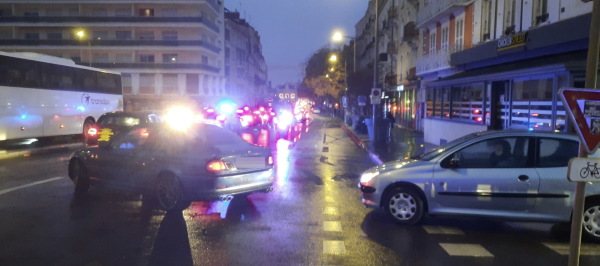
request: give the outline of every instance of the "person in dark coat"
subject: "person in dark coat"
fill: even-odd
[[[392,128],[394,127],[395,119],[391,112],[387,112],[386,117],[389,121],[390,123],[390,127]]]

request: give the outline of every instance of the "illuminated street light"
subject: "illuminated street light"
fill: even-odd
[[[343,36],[341,32],[337,31],[339,32],[335,32],[332,38],[335,41],[339,41],[343,40]]]
[[[333,72],[334,70],[334,68],[331,68],[330,71]]]
[[[77,36],[82,37],[84,37],[84,31],[78,31],[77,34]]]
[[[327,73],[326,75],[327,79],[329,76]]]
[[[335,54],[331,56],[329,60],[334,62],[337,61],[337,54],[336,56]]]

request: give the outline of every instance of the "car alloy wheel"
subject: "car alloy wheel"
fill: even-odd
[[[156,189],[156,196],[157,200],[160,205],[164,210],[169,211],[184,210],[189,206],[191,202],[186,201],[181,184],[178,178],[174,175],[168,174],[160,177],[157,182]]]
[[[413,217],[414,217],[417,211],[417,204],[415,199],[410,195],[406,193],[398,193],[391,197],[389,204],[389,208],[392,215],[398,219],[403,221],[408,220]]]
[[[583,227],[586,234],[593,239],[600,242],[600,205],[596,204],[591,205],[593,206],[588,207],[585,211],[583,215]]]

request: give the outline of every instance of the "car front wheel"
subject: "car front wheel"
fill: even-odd
[[[171,174],[166,174],[160,176],[157,181],[155,191],[156,200],[161,208],[168,212],[173,211],[180,211],[184,210],[190,206],[191,202],[187,199],[185,195],[184,190],[179,179],[175,175]]]
[[[586,202],[585,210],[583,216],[583,234],[586,239],[593,242],[600,242],[600,200],[596,199],[597,200],[591,200],[588,202]]]
[[[421,220],[423,213],[423,201],[418,193],[408,188],[401,187],[395,189],[389,193],[387,195],[384,202],[386,211],[393,221],[399,224],[406,225],[413,225],[417,223]]]

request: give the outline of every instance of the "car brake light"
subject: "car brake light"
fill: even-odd
[[[208,163],[206,167],[208,171],[213,172],[218,172],[226,170],[226,169],[225,165],[222,160],[213,160]]]
[[[215,118],[219,121],[225,121],[226,117],[223,115],[219,115]]]
[[[241,114],[243,113],[243,110],[242,109],[238,109],[237,111],[236,109],[236,113]]]
[[[271,112],[271,116],[275,116],[277,115],[273,112]]]
[[[262,112],[265,110],[264,107],[260,107],[259,110]]]
[[[249,107],[247,106],[243,108],[245,109],[243,110],[248,111],[249,109]]]
[[[269,165],[273,165],[273,157],[271,156],[269,156],[267,160],[267,164]]]
[[[88,131],[88,135],[91,136],[95,136],[97,134],[97,130],[94,128],[90,128]]]
[[[213,113],[214,111],[214,109],[207,109],[208,114],[209,113]]]
[[[144,137],[148,137],[149,135],[149,134],[147,130],[143,130],[141,133],[141,136]]]
[[[260,114],[260,112],[259,111],[255,111],[252,113],[256,114]]]

